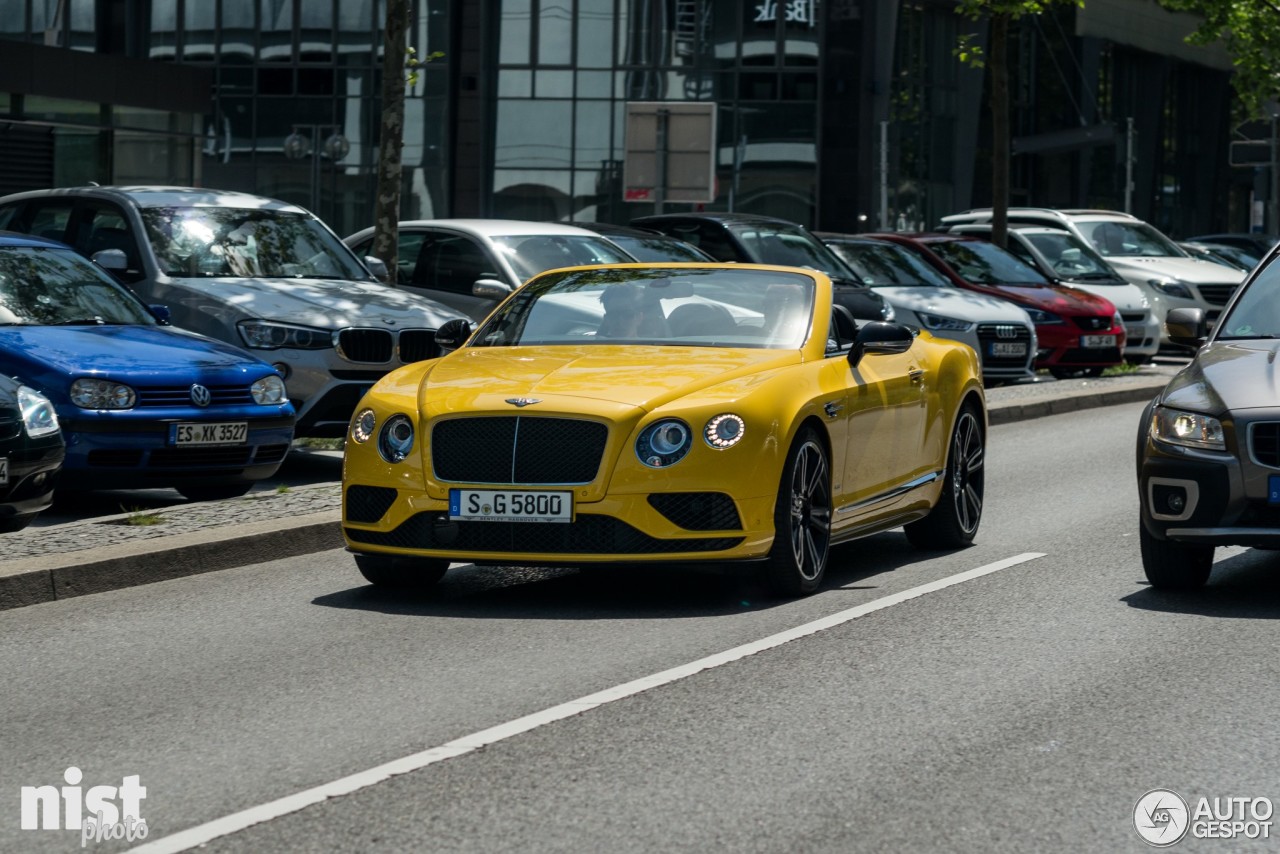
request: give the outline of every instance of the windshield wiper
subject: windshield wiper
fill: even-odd
[[[100,317],[93,317],[91,318],[81,318],[58,321],[49,325],[59,326],[66,325],[105,325],[107,322]]]

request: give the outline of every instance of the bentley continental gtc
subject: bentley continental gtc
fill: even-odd
[[[343,528],[348,547],[366,580],[387,587],[422,588],[439,582],[452,561],[483,565],[551,565],[742,563],[755,567],[778,596],[807,595],[821,586],[833,544],[903,526],[911,544],[926,549],[962,547],[974,539],[982,515],[987,417],[978,361],[973,348],[898,324],[855,320],[826,275],[815,270],[742,264],[632,264],[547,271],[514,293],[476,330],[460,319],[437,332],[443,356],[396,370],[377,383],[355,409],[344,459]]]

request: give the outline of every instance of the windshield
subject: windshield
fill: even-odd
[[[141,215],[161,270],[167,275],[180,278],[233,277],[336,278],[351,280],[369,280],[370,276],[345,247],[311,215],[278,211],[219,207],[143,208]]]
[[[69,250],[49,248],[0,246],[0,325],[52,325],[155,324],[156,320],[142,304],[96,266]]]
[[[977,284],[1000,285],[1004,284],[1035,285],[1049,285],[1048,281],[1037,271],[1006,251],[988,242],[971,240],[967,241],[934,241],[928,243],[928,247],[948,264],[954,272],[966,281]]]
[[[663,237],[641,237],[617,235],[609,238],[638,261],[645,262],[707,262],[715,260],[699,250],[679,240]]]
[[[855,280],[854,276],[845,263],[827,246],[807,232],[797,227],[791,228],[782,225],[734,224],[729,227],[756,263],[804,267],[818,270],[836,278]]]
[[[488,319],[473,340],[473,346],[507,346],[541,344],[638,344],[785,349],[799,348],[809,334],[814,298],[815,280],[805,275],[753,270],[650,268],[614,269],[554,273],[529,283]]]
[[[1139,222],[1091,221],[1078,221],[1077,227],[1103,257],[1127,256],[1138,257],[1189,257],[1176,244],[1150,225]]]
[[[602,238],[590,236],[562,235],[495,236],[493,240],[523,282],[545,271],[565,267],[628,263],[635,260],[620,249]]]
[[[855,243],[838,243],[828,244],[852,269],[861,283],[872,287],[919,286],[952,287],[951,283],[941,274],[913,253],[895,245],[889,244]]]
[[[1264,338],[1269,339],[1280,338],[1280,264],[1273,262],[1260,270],[1257,275],[1239,295],[1227,314],[1220,319],[1217,325],[1216,340],[1249,339]]]
[[[1125,285],[1126,281],[1118,276],[1098,253],[1069,232],[1027,234],[1026,238],[1047,260],[1056,274],[1066,279],[1087,280],[1101,284]]]

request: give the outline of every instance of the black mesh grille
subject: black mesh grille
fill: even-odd
[[[394,344],[392,335],[389,331],[378,329],[362,329],[348,328],[339,332],[339,354],[350,362],[377,363],[386,363],[392,359]]]
[[[419,361],[437,357],[440,349],[435,344],[435,330],[405,330],[400,333],[399,339],[400,359],[406,363]]]
[[[345,515],[348,520],[363,523],[374,523],[381,519],[397,498],[397,490],[393,488],[358,485],[353,485],[347,488]]]
[[[248,464],[253,448],[246,446],[234,446],[230,447],[210,447],[166,448],[156,449],[151,452],[149,463],[151,467],[164,468],[196,467],[203,466],[243,466]]]
[[[1059,364],[1118,364],[1121,360],[1121,353],[1119,348],[1087,348],[1071,349],[1064,352],[1059,360]]]
[[[1111,328],[1112,318],[1109,316],[1074,316],[1072,319],[1076,325],[1082,329],[1089,331],[1103,331]]]
[[[443,518],[436,514],[425,512],[414,515],[390,533],[345,528],[351,541],[389,547],[462,552],[482,552],[544,554],[649,554],[722,551],[735,547],[743,541],[741,537],[656,539],[613,517],[581,513],[572,523],[461,522],[436,525],[432,520]]]
[[[1129,312],[1122,312],[1121,315],[1123,321],[1130,323],[1146,321],[1147,317],[1146,312],[1138,311],[1133,311]]]
[[[1280,422],[1254,423],[1251,434],[1252,453],[1255,460],[1259,463],[1266,466],[1280,468]]]
[[[1207,303],[1218,305],[1225,305],[1238,286],[1234,284],[1202,284],[1197,286],[1202,296]]]
[[[1028,350],[1024,349],[1022,355],[993,355],[991,345],[996,342],[1005,343],[1021,342],[1029,350],[1031,338],[1030,330],[1026,326],[1019,324],[980,324],[976,330],[982,349],[981,355],[983,364],[989,367],[998,367],[1002,366],[1019,367],[1027,363]]]
[[[193,405],[191,394],[191,384],[177,386],[136,387],[137,405],[145,407],[173,406],[186,407]],[[206,386],[211,393],[211,405],[225,405],[248,404],[253,402],[249,387],[244,385],[226,386],[211,386]]]
[[[591,482],[598,472],[608,434],[607,426],[593,421],[547,417],[491,416],[440,421],[433,426],[431,443],[433,468],[437,477],[444,481],[501,484],[574,484]]]
[[[741,530],[741,521],[734,502],[727,494],[708,493],[681,493],[649,494],[648,502],[671,522],[684,529],[698,531],[725,530]]]

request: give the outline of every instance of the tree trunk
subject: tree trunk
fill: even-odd
[[[384,262],[391,274],[393,284],[397,261],[398,225],[400,209],[406,83],[405,76],[406,46],[410,0],[388,0],[387,8],[382,69],[382,110],[374,220],[375,228],[372,254]]]
[[[1007,247],[1007,227],[1009,202],[1010,154],[1008,41],[1010,18],[1007,14],[994,14],[991,20],[991,64],[992,84],[991,99],[992,123],[992,242],[1003,248]]]

